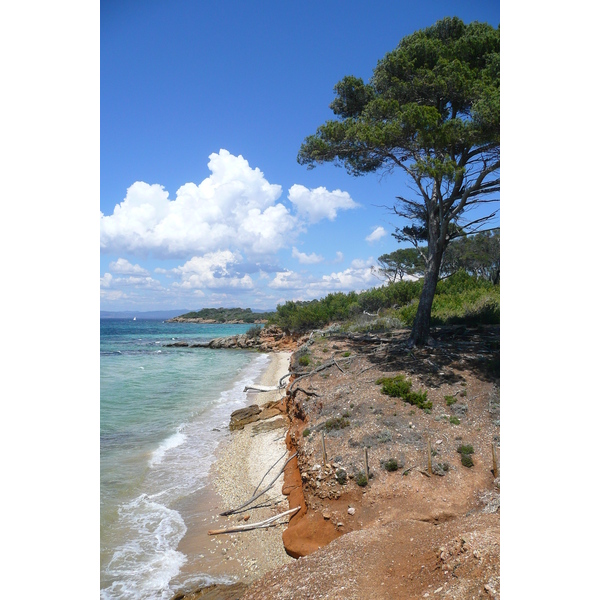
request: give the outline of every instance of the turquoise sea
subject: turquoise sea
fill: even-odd
[[[101,523],[100,594],[101,600],[168,600],[181,582],[177,577],[190,558],[177,549],[194,516],[194,497],[206,484],[217,446],[227,434],[230,412],[248,404],[243,387],[256,381],[269,361],[268,355],[238,350],[214,350],[207,348],[167,348],[167,344],[180,340],[199,341],[246,332],[250,325],[214,325],[167,323],[159,320],[101,319],[100,376]]]

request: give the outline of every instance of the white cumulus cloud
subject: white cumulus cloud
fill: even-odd
[[[210,155],[208,165],[211,175],[198,184],[186,183],[177,190],[175,200],[169,200],[168,192],[160,185],[138,181],[128,188],[125,199],[115,207],[112,215],[101,215],[101,249],[108,252],[126,252],[141,255],[151,252],[158,257],[182,257],[209,253],[225,248],[234,248],[250,254],[272,254],[285,246],[294,235],[296,220],[284,205],[276,202],[282,193],[281,186],[269,183],[258,168],[252,169],[243,156],[234,156],[224,149]]]
[[[287,289],[296,290],[305,287],[306,283],[306,279],[299,274],[293,271],[280,271],[282,272],[277,272],[273,280],[267,285],[274,289]]]
[[[123,258],[120,258],[116,261],[114,261],[109,264],[109,269],[114,273],[123,275],[142,276],[147,276],[149,275],[148,271],[137,264],[135,265],[132,264],[127,260]]]
[[[175,268],[171,271],[180,276],[182,282],[174,285],[183,289],[196,289],[209,288],[213,289],[230,288],[251,289],[254,285],[252,278],[247,274],[241,276],[235,269],[235,265],[241,262],[241,255],[225,250],[194,257],[181,266]]]
[[[311,223],[315,223],[325,218],[333,221],[336,217],[339,210],[353,209],[360,206],[353,200],[348,192],[343,192],[338,189],[330,192],[323,186],[313,189],[309,189],[304,186],[297,184],[293,184],[289,190],[288,198],[296,208],[298,215],[305,218]]]
[[[378,226],[373,230],[371,234],[370,234],[364,239],[368,242],[374,242],[380,239],[385,236],[387,232],[385,230],[382,226]]]
[[[314,253],[308,254],[300,252],[296,247],[292,247],[292,257],[297,259],[302,264],[316,264],[321,262],[325,259],[323,257]]]
[[[100,279],[100,287],[105,289],[110,287],[113,279],[113,276],[109,273],[105,273]]]

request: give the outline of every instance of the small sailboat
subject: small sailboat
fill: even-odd
[[[134,316],[133,321],[136,321],[136,317],[135,318]]]

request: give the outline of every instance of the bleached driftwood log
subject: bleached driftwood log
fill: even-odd
[[[273,526],[277,520],[287,515],[297,512],[302,507],[298,506],[294,508],[269,518],[260,522],[215,530],[208,530],[208,535],[212,535],[245,531]]]
[[[264,392],[278,391],[282,387],[278,386],[268,386],[256,384],[251,384],[253,385],[245,386],[243,392],[251,391]]]
[[[287,465],[293,458],[297,456],[297,452],[295,452],[285,463],[278,473],[264,490],[259,493],[255,493],[248,501],[237,507],[224,512],[220,513],[220,516],[227,516],[239,512],[246,507],[253,503],[257,499],[267,492],[270,488],[271,489],[279,477],[284,471]]]

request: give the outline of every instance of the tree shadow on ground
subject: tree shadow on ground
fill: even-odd
[[[348,335],[344,337],[354,351],[366,358],[384,372],[393,372],[404,371],[421,376],[423,383],[431,387],[438,387],[443,384],[458,383],[464,379],[458,371],[468,371],[480,380],[498,383],[500,378],[500,329],[498,325],[482,325],[469,327],[461,325],[431,327],[432,346],[409,348],[408,342],[410,330],[398,330],[377,335]]]

